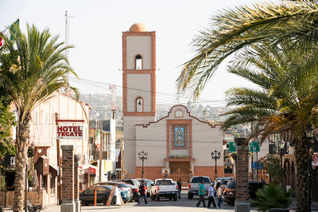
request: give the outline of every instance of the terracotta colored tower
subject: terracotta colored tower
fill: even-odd
[[[123,104],[124,126],[124,158],[125,168],[127,171],[126,176],[131,177],[135,176],[136,170],[136,141],[135,128],[136,124],[145,124],[155,120],[156,108],[156,36],[154,31],[148,31],[144,25],[140,23],[136,23],[130,27],[129,31],[123,32],[122,39],[123,92]]]

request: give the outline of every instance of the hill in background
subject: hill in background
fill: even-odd
[[[90,113],[90,120],[106,120],[112,117],[113,115],[111,104],[112,103],[112,98],[111,94],[81,94],[80,99],[84,102],[89,104],[91,108]],[[209,121],[217,123],[222,122],[226,119],[224,116],[219,115],[227,111],[225,107],[219,107],[200,104],[188,104],[187,107],[191,114],[192,115],[200,119],[200,120]],[[115,119],[118,126],[122,126],[123,122],[122,103],[122,97],[116,96],[113,100],[115,104],[116,108],[115,115]],[[173,104],[169,105],[157,104],[157,111],[156,118],[157,120],[167,115],[168,112],[173,105]]]

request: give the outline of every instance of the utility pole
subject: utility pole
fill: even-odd
[[[57,178],[58,184],[57,186],[58,190],[58,204],[61,204],[62,195],[61,188],[61,166],[60,149],[60,139],[57,138],[56,141],[57,157],[58,174]],[[56,126],[58,126],[58,123],[59,117],[58,113],[55,113],[55,116]],[[41,188],[41,185],[38,186]]]
[[[116,85],[110,85],[109,88],[110,89],[112,94],[111,99],[111,103],[112,119],[116,120],[115,119],[115,114],[117,109],[115,101],[115,95]]]

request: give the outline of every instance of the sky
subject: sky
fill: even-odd
[[[151,31],[156,31],[157,65],[157,104],[169,104],[177,99],[176,81],[181,69],[181,65],[193,56],[194,52],[191,46],[191,42],[196,35],[211,24],[214,17],[224,11],[243,4],[263,3],[264,0],[175,0],[68,0],[0,0],[1,4],[0,11],[0,30],[2,31],[19,18],[21,27],[25,30],[27,24],[34,24],[40,31],[48,27],[51,33],[60,36],[60,42],[64,41],[65,35],[65,11],[68,10],[69,20],[69,43],[75,47],[69,51],[70,63],[81,80],[70,79],[73,85],[80,88],[81,93],[110,93],[109,84],[116,85],[115,95],[121,96],[122,90],[122,31],[128,31],[130,26],[137,22],[141,22]],[[252,86],[249,83],[225,71],[228,63],[224,62],[219,68],[206,87],[198,102],[213,105],[224,105],[225,96],[224,92],[232,87],[245,86]],[[180,103],[186,103],[189,99],[181,96]]]

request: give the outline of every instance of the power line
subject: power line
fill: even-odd
[[[159,92],[157,91],[155,92],[147,90],[129,87],[124,87],[121,85],[111,83],[103,82],[81,78],[80,79],[73,77],[69,77],[76,82],[80,82],[80,83],[84,82],[95,85],[104,89],[106,89],[107,88],[103,86],[115,85],[116,87],[125,88],[126,88],[130,90],[139,91],[147,93],[155,93],[157,98],[161,95],[161,96],[173,98],[175,102],[176,98],[177,100],[178,95],[160,91]],[[201,97],[201,101],[193,102],[191,102],[191,104],[208,103],[224,103],[227,101],[225,100],[220,100],[206,99],[202,99]],[[181,97],[187,105],[188,101],[189,102],[187,98],[183,97]],[[117,94],[121,94],[121,92],[115,91]]]

